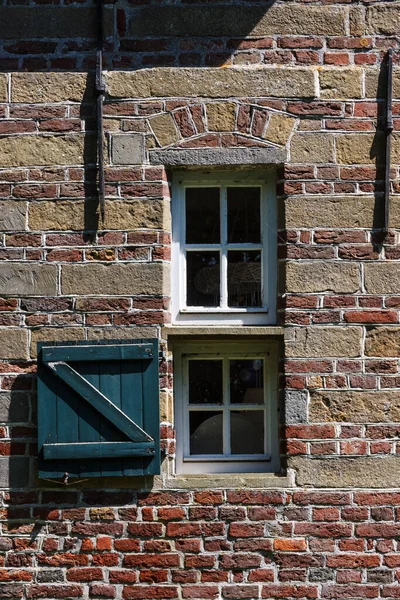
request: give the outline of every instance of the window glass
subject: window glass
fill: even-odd
[[[187,306],[218,307],[220,304],[220,253],[217,251],[188,251],[186,256],[187,262]]]
[[[262,259],[260,250],[247,251],[228,251],[228,307],[262,307],[261,275]]]
[[[228,233],[228,243],[259,243],[261,240],[260,217],[260,188],[256,187],[227,187],[227,194]]]
[[[186,244],[207,244],[220,242],[220,188],[198,187],[200,188],[186,188]]]
[[[222,360],[189,360],[189,404],[222,404],[223,400],[223,365]]]

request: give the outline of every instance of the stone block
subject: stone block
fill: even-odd
[[[30,230],[36,231],[97,229],[99,218],[97,202],[92,203],[81,201],[57,201],[55,202],[32,202],[29,207],[29,224]],[[105,202],[105,219],[101,224],[104,229],[118,230],[122,229],[127,230],[141,228],[150,228],[170,230],[170,207],[168,202],[163,200],[139,200],[125,201],[111,200]]]
[[[320,96],[323,99],[339,99],[346,100],[352,98],[357,99],[362,97],[362,78],[363,72],[361,68],[355,67],[350,69],[336,68],[323,68],[319,70]]]
[[[28,135],[12,137],[6,137],[0,138],[0,162],[3,167],[34,166],[63,165],[70,165],[83,164],[84,135],[80,134],[60,136],[32,136]]]
[[[37,358],[37,342],[75,341],[81,340],[85,340],[85,330],[81,327],[42,327],[31,331],[31,339],[30,354],[32,359]]]
[[[296,484],[300,486],[339,488],[355,487],[360,488],[397,488],[400,477],[400,456],[352,457],[345,457],[317,459],[297,456],[289,458],[288,467],[296,471]]]
[[[329,163],[334,161],[334,143],[333,136],[320,133],[308,133],[300,134],[301,133],[293,135],[291,139],[290,148],[290,163]]]
[[[24,329],[0,329],[0,359],[28,359],[28,330]]]
[[[286,115],[281,114],[277,113],[272,113],[270,116],[264,138],[273,143],[282,145],[286,145],[295,123],[295,119]]]
[[[314,260],[306,262],[288,261],[286,265],[286,281],[284,281],[282,276],[281,282],[286,292],[303,293],[329,292],[332,293],[354,293],[359,290],[360,285],[358,265],[353,263],[325,261]]]
[[[367,7],[366,20],[367,34],[390,35],[398,35],[398,25],[400,18],[400,7],[396,2],[395,4],[387,2],[380,2],[376,5]]]
[[[316,97],[316,86],[313,72],[309,69],[298,67],[288,67],[284,69],[275,67],[258,67],[250,69],[239,67],[198,69],[200,68],[188,68],[161,67],[127,72],[115,71],[109,72],[107,78],[109,96],[123,98],[182,97],[233,98],[266,96],[279,97]]]
[[[7,75],[5,74],[0,74],[0,102],[7,102],[8,100],[8,86]]]
[[[53,296],[57,294],[57,267],[54,265],[47,264],[8,262],[4,262],[0,264],[0,295],[9,296]]]
[[[164,113],[166,114],[161,114],[154,117],[149,121],[154,134],[155,135],[160,146],[168,146],[175,143],[180,139],[178,131],[174,121],[172,115],[168,113]]]
[[[379,68],[370,68],[365,70],[365,97],[374,101],[376,100],[376,97],[386,99],[386,77],[382,77]],[[393,98],[400,98],[400,68],[393,67]]]
[[[96,7],[48,6],[38,5],[36,6],[9,6],[0,8],[0,38],[5,40],[12,39],[28,40],[33,38],[37,39],[52,38],[78,38],[83,37],[95,39],[97,35]],[[112,35],[113,29],[113,12],[111,8],[105,8],[104,17],[104,28],[106,37]]]
[[[145,327],[143,326],[133,327],[135,326],[124,327],[114,326],[112,327],[92,327],[87,329],[87,339],[90,340],[113,339],[121,339],[132,340],[142,338],[158,338],[158,328],[154,326]]]
[[[29,482],[30,462],[29,457],[0,457],[0,488],[24,488],[28,486]]]
[[[336,151],[337,163],[342,164],[372,164],[376,162],[382,163],[384,156],[384,137],[380,132],[374,135],[372,134],[345,134],[336,136]],[[400,157],[400,137],[395,135],[392,138],[392,157],[394,162],[397,162]]]
[[[112,160],[113,164],[118,165],[142,164],[144,160],[144,138],[142,135],[133,133],[134,134],[118,135],[112,135]]]
[[[87,294],[112,295],[124,294],[128,295],[153,294],[169,294],[169,269],[167,264],[161,263],[124,263],[106,264],[63,265],[61,279],[62,294],[83,295]]]
[[[400,396],[397,391],[356,391],[352,390],[348,391],[326,390],[311,392],[309,413],[310,421],[319,423],[330,422],[375,423],[395,422],[400,420]]]
[[[11,80],[11,98],[12,102],[21,103],[42,103],[65,102],[69,101],[78,102],[87,101],[93,99],[93,91],[94,79],[85,73],[37,72],[35,73],[21,72],[19,73],[12,73]]]
[[[128,26],[130,36],[142,36],[144,30],[148,36],[242,36],[289,35],[307,35],[311,32],[320,35],[345,35],[345,12],[342,7],[325,6],[299,5],[292,3],[281,5],[264,5],[258,6],[234,5],[226,2],[218,5],[212,4],[205,6],[157,6],[157,13],[156,18],[152,7],[143,8],[133,14]]]
[[[22,201],[4,200],[6,201],[0,201],[0,231],[22,231],[26,229],[26,202]]]
[[[400,327],[396,326],[386,327],[381,326],[367,330],[365,341],[365,352],[367,356],[384,357],[391,357],[398,358],[400,355]]]
[[[327,327],[313,326],[311,327],[304,327],[295,329],[294,341],[288,341],[285,348],[286,356],[291,358],[328,357],[357,357],[361,355],[361,349],[363,328],[357,326]]]
[[[307,401],[307,392],[303,390],[285,390],[284,403],[284,421],[285,425],[294,424],[306,423],[308,418]]]
[[[206,109],[208,125],[208,131],[233,131],[235,127],[236,115],[236,104],[229,102],[214,102],[206,105]]]
[[[365,288],[367,293],[376,294],[399,294],[400,268],[400,263],[394,262],[375,262],[377,263],[366,264],[364,273],[365,281]]]
[[[285,202],[285,228],[292,228],[308,227],[312,228],[372,228],[374,220],[374,213],[375,199],[371,196],[340,196],[330,197],[325,195],[322,197],[314,198],[316,197],[287,198]]]
[[[360,6],[359,7],[355,6],[356,7],[350,7],[349,13],[349,17],[350,31],[351,36],[364,36],[366,27],[365,18],[365,8]]]
[[[0,422],[25,422],[29,421],[30,415],[30,393],[28,392],[7,391],[7,392],[0,392]]]
[[[150,158],[150,163],[154,165],[176,166],[229,165],[254,165],[277,164],[285,162],[287,157],[285,149],[267,146],[262,148],[205,148],[183,149],[151,150],[149,154]]]

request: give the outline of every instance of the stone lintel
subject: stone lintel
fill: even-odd
[[[278,164],[285,162],[287,158],[286,150],[282,148],[270,147],[264,148],[227,148],[223,149],[209,148],[181,149],[153,150],[149,151],[150,159],[150,163],[154,165],[177,166],[207,166],[230,165],[255,165]]]

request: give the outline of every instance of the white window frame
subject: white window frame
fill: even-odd
[[[253,340],[230,342],[218,340],[214,341],[193,341],[181,342],[174,353],[174,391],[175,421],[177,438],[176,457],[176,472],[180,474],[246,473],[258,473],[277,472],[279,468],[277,396],[278,384],[278,352],[277,343]],[[265,427],[265,455],[253,457],[245,456],[240,458],[233,455],[216,455],[190,456],[189,449],[189,437],[188,368],[188,359],[207,358],[213,359],[222,357],[235,358],[258,358],[264,361]],[[221,410],[229,411],[229,407],[224,403],[223,407],[210,405],[210,410]],[[247,410],[248,405],[237,405],[237,410]],[[251,409],[260,410],[261,405],[253,405]],[[229,373],[225,370],[224,377],[229,377]]]
[[[193,325],[263,325],[276,323],[277,250],[276,199],[276,190],[275,172],[272,170],[260,172],[251,171],[234,173],[230,172],[176,172],[173,178],[172,197],[172,324]],[[209,249],[223,249],[226,257],[227,246],[231,249],[249,249],[262,246],[262,307],[256,308],[227,307],[223,289],[221,293],[225,307],[186,307],[185,201],[185,188],[190,187],[211,187],[221,187],[221,221],[226,218],[226,187],[255,186],[261,188],[260,222],[261,228],[261,244],[226,244],[222,239],[220,244],[209,245]],[[221,265],[223,283],[227,288],[227,264],[224,260]],[[196,245],[190,245],[192,249],[196,249]],[[198,245],[203,248],[204,244]]]

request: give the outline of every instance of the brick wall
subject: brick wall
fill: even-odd
[[[400,13],[400,1],[331,2],[223,2],[120,0],[106,5],[105,80],[106,205],[104,223],[98,213],[95,179],[95,130],[93,88],[95,10],[88,3],[0,5],[2,47],[0,53],[0,258],[0,598],[161,598],[399,598],[398,517],[400,502],[399,329],[399,199],[400,111],[397,31]],[[284,399],[281,433],[282,466],[288,465],[288,476],[271,478],[270,490],[252,478],[166,489],[166,480],[111,479],[77,483],[67,488],[36,479],[36,342],[43,340],[86,340],[164,336],[161,327],[170,322],[170,171],[150,163],[149,151],[158,148],[267,148],[282,157],[278,171],[279,324],[286,326],[280,369],[281,394]],[[390,232],[382,236],[385,53],[394,47],[394,120]],[[168,352],[160,367],[162,440],[170,455],[163,463],[173,469],[174,444],[171,361]]]

